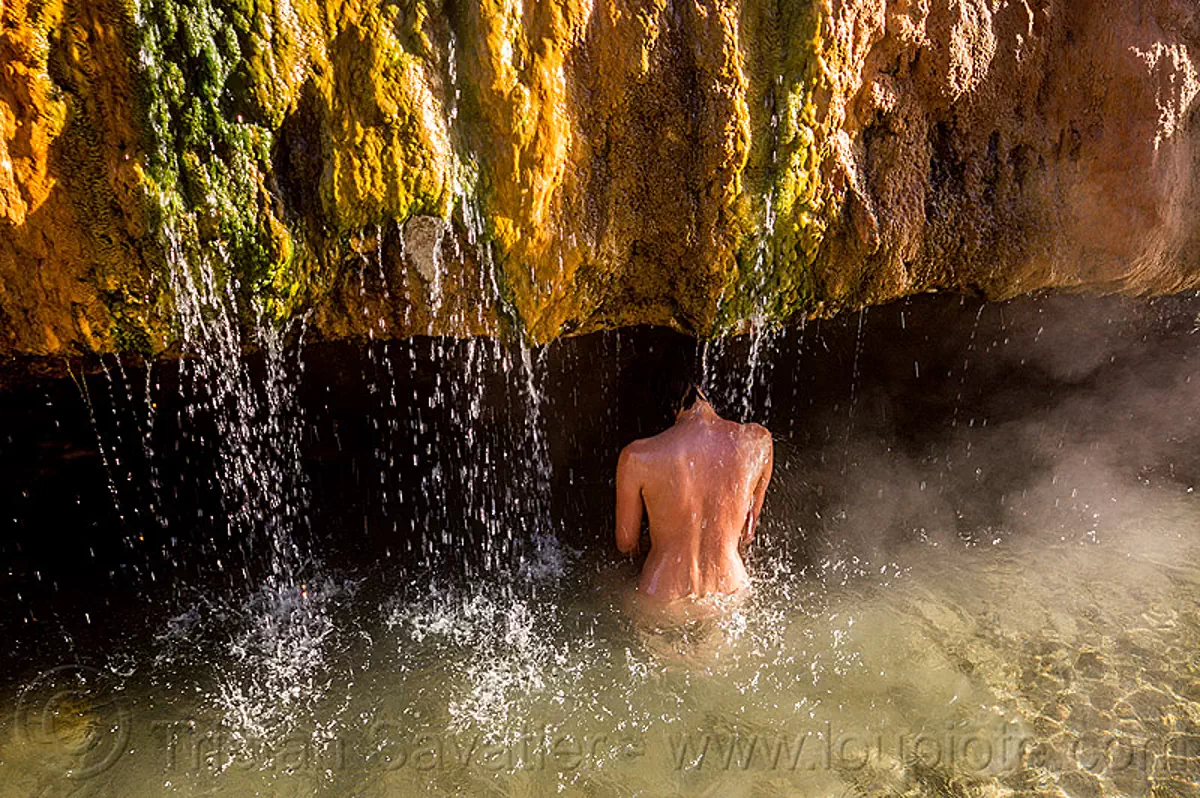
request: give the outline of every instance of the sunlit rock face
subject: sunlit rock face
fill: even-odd
[[[846,58],[833,75],[832,132],[824,173],[839,209],[837,234],[828,235],[821,253],[822,295],[873,300],[933,287],[963,285],[999,298],[1046,287],[1142,293],[1171,292],[1195,286],[1200,270],[1197,166],[1200,162],[1200,128],[1196,115],[1200,53],[1200,7],[1189,0],[1071,0],[1067,2],[841,3],[828,25]]]
[[[0,6],[0,353],[41,355],[135,350],[156,355],[175,346],[170,269],[196,268],[234,295],[247,325],[306,317],[311,335],[332,338],[388,337],[418,333],[487,334],[518,326],[536,341],[613,325],[654,322],[704,335],[798,314],[827,313],[939,288],[977,290],[994,299],[1050,287],[1155,294],[1200,286],[1200,122],[1200,11],[1192,0],[1030,0],[610,2],[341,0],[6,0]]]

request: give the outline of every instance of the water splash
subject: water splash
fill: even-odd
[[[455,731],[476,726],[503,734],[517,731],[522,723],[522,706],[535,696],[556,695],[561,704],[587,662],[577,659],[572,663],[572,642],[565,639],[556,607],[513,598],[494,592],[463,592],[459,590],[434,588],[426,601],[393,610],[387,624],[402,633],[401,653],[412,656],[412,649],[430,643],[444,655],[459,652],[448,658],[467,690],[449,699],[448,712]]]
[[[221,712],[235,739],[248,741],[284,738],[308,719],[308,726],[319,726],[308,717],[329,691],[333,681],[327,667],[327,648],[336,632],[330,611],[332,603],[353,598],[353,587],[327,580],[313,585],[303,584],[278,588],[266,585],[224,621],[226,631],[235,630],[226,665],[222,666],[223,677],[219,680],[213,703]]]
[[[299,356],[305,320],[277,323],[255,299],[242,302],[236,270],[220,238],[198,247],[188,246],[179,226],[191,223],[185,217],[165,220],[161,230],[180,349],[179,382],[183,409],[178,418],[180,437],[193,438],[214,456],[211,480],[221,507],[207,514],[217,528],[236,543],[242,562],[205,564],[221,573],[231,567],[238,589],[230,606],[216,615],[220,653],[212,661],[233,663],[220,673],[213,701],[238,740],[268,737],[289,730],[298,709],[319,699],[325,683],[323,650],[333,629],[326,611],[331,592],[308,587],[320,581],[298,539],[307,526],[309,498],[301,463],[300,446],[304,419],[295,394],[303,369]],[[179,620],[167,630],[163,645],[178,645]],[[260,365],[253,368],[246,356],[256,350]]]

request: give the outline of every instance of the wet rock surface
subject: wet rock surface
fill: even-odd
[[[635,10],[618,3],[517,4],[300,0],[246,4],[207,0],[185,11],[175,0],[148,1],[137,15],[119,2],[18,0],[0,10],[0,355],[51,355],[122,351],[159,354],[176,342],[168,270],[200,263],[235,294],[248,326],[311,315],[310,335],[331,339],[404,336],[416,333],[491,334],[516,325],[535,339],[648,322],[704,335],[795,315],[826,314],[936,289],[966,290],[997,299],[1042,289],[1174,293],[1198,285],[1198,11],[1190,0],[1068,0],[902,3],[873,0],[654,3]],[[405,224],[429,216],[446,227],[439,268],[403,257]],[[422,289],[439,274],[439,297]]]

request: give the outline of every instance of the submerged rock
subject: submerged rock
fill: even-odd
[[[237,294],[247,321],[310,314],[317,335],[333,338],[417,333],[486,334],[517,324],[535,340],[616,325],[652,322],[706,335],[795,314],[824,314],[935,289],[970,290],[998,299],[1046,288],[1157,294],[1200,287],[1199,11],[1192,0],[1063,0],[900,3],[881,0],[706,0],[644,4],[300,0],[255,2],[152,0],[14,0],[0,8],[0,355],[165,350],[174,341],[167,269],[202,262]],[[406,255],[415,273],[395,268]]]

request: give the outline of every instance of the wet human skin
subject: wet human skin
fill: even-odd
[[[678,415],[674,425],[656,436],[632,442],[620,454],[617,471],[616,544],[621,553],[638,555],[643,506],[649,517],[650,547],[639,581],[638,594],[659,601],[738,593],[750,585],[740,549],[752,539],[773,468],[773,445],[769,432],[758,424],[741,424],[721,418],[706,400],[700,399]]]

